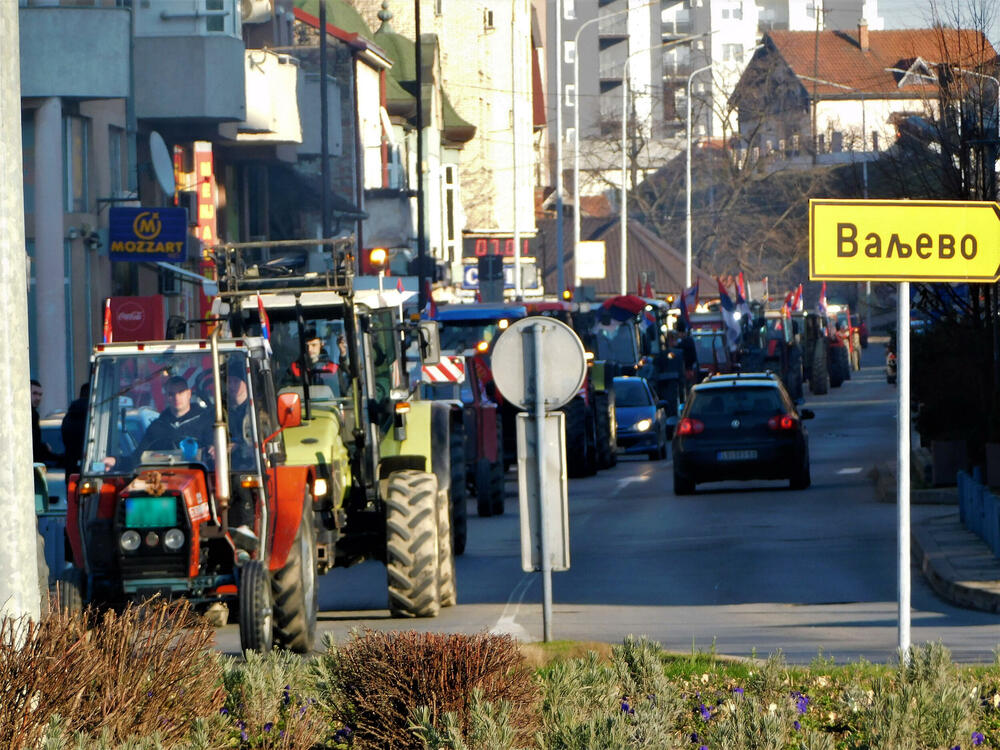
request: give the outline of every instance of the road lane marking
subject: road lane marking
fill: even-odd
[[[617,488],[616,493],[620,493],[627,485],[636,482],[644,482],[649,480],[651,475],[648,471],[638,476],[632,476],[617,480],[618,487]]]
[[[528,589],[533,581],[533,573],[525,573],[520,581],[515,585],[499,618],[489,632],[493,634],[510,635],[522,640],[528,641],[533,640],[527,630],[516,622],[519,609]]]
[[[842,475],[849,475],[858,474],[862,472],[862,467],[847,467],[837,471],[837,474]]]

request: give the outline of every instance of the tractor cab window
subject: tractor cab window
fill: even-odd
[[[206,353],[177,354],[124,354],[98,358],[94,373],[91,392],[91,406],[85,455],[87,473],[127,473],[144,463],[166,463],[186,461],[211,462],[214,391],[210,355]]]
[[[392,391],[407,388],[403,373],[402,353],[400,345],[400,336],[395,326],[395,311],[390,309],[378,309],[371,312],[370,317],[372,367],[374,372],[375,397],[380,407],[387,407],[390,401]]]
[[[609,319],[597,323],[594,329],[594,339],[596,346],[595,356],[599,360],[625,364],[635,364],[639,359],[639,341],[636,327],[632,321],[623,322]]]
[[[329,314],[316,315],[317,311],[308,308],[304,311],[306,319],[303,332],[305,340],[305,372],[310,385],[321,385],[329,387],[334,398],[342,399],[349,396],[346,340],[343,319]],[[303,381],[302,352],[300,347],[299,322],[293,317],[285,319],[272,313],[270,339],[274,355],[274,377],[280,386],[301,386]]]

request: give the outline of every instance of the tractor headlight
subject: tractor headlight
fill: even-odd
[[[634,425],[635,430],[641,432],[647,431],[651,428],[652,424],[652,420],[647,418],[639,421]]]
[[[119,541],[121,549],[126,552],[133,552],[137,550],[141,543],[141,538],[138,532],[131,530],[127,530],[121,534]]]
[[[313,493],[314,497],[319,498],[324,497],[328,491],[328,485],[325,478],[320,477],[315,480],[313,486]]]
[[[163,538],[163,543],[165,548],[170,551],[177,551],[183,546],[185,539],[184,533],[179,529],[174,528],[167,531]]]

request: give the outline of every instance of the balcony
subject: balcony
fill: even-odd
[[[182,4],[167,0],[145,0],[135,6],[135,107],[138,118],[164,121],[199,120],[206,122],[237,122],[246,120],[245,47],[242,39],[238,0],[195,0]]]
[[[299,67],[296,59],[288,55],[276,54],[267,50],[256,49],[245,51],[246,119],[237,126],[237,142],[250,144],[269,143],[302,143],[302,136],[297,95],[297,84]]]
[[[21,97],[61,96],[84,99],[125,98],[129,93],[129,68],[130,14],[128,9],[97,2],[85,7],[35,6],[20,7],[18,12],[20,47]]]
[[[627,14],[617,14],[619,15],[603,16],[599,18],[598,25],[598,33],[599,37],[609,38],[623,38],[628,37],[628,33]]]

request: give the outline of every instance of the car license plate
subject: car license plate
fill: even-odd
[[[720,451],[718,454],[718,460],[723,461],[753,460],[757,458],[757,450],[732,450],[730,451]]]

